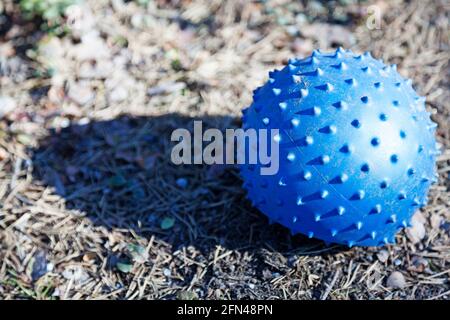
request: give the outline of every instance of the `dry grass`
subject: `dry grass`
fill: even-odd
[[[332,8],[322,6],[324,12],[299,2],[294,5],[284,1],[271,1],[267,4],[247,1],[157,1],[161,6],[140,7],[135,2],[107,1],[87,1],[92,11],[93,28],[98,30],[105,54],[87,62],[75,54],[83,44],[75,32],[53,42],[35,28],[35,24],[23,22],[11,13],[11,26],[0,35],[1,94],[13,96],[18,107],[0,121],[0,298],[75,299],[243,299],[448,299],[450,264],[450,175],[449,42],[449,8],[445,1],[377,2],[384,11],[381,30],[367,30],[364,10],[370,3],[363,2]],[[176,127],[192,127],[192,119],[203,119],[209,126],[222,128],[240,126],[240,110],[251,102],[251,90],[263,83],[268,70],[278,67],[293,55],[307,55],[319,43],[324,50],[342,44],[356,51],[370,50],[390,63],[398,63],[400,74],[412,78],[420,94],[428,96],[427,106],[438,124],[437,139],[444,147],[438,162],[439,181],[431,190],[429,205],[421,211],[425,219],[426,237],[414,245],[403,231],[397,237],[398,245],[381,248],[344,248],[292,235],[281,226],[273,225],[246,200],[236,168],[215,166],[175,166],[170,163],[170,133]],[[90,102],[76,104],[68,97],[72,86],[83,81],[94,94]],[[399,291],[386,287],[386,277],[398,270],[406,277],[407,286]],[[128,95],[118,102],[109,95],[120,87],[126,88]],[[23,54],[30,44],[41,49],[32,61]],[[299,28],[294,12],[315,18]],[[58,71],[52,76],[37,76],[35,71],[51,67]],[[100,67],[103,62],[108,67],[94,76],[86,75],[86,69]],[[295,23],[301,34],[294,34],[289,25]],[[379,258],[380,252],[389,255],[386,261]],[[5,7],[13,13],[14,9],[7,0]],[[337,35],[322,32],[331,28]],[[44,52],[49,43],[52,55]],[[179,178],[187,180],[184,188]]]

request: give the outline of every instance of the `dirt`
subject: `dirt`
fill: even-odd
[[[445,1],[259,1],[151,1],[145,6],[133,1],[84,1],[84,6],[66,13],[67,33],[52,36],[40,29],[41,20],[24,20],[16,4],[8,0],[3,5],[0,21],[0,96],[16,107],[0,111],[0,299],[433,299],[450,299],[450,189],[449,26],[449,4]],[[202,119],[205,125],[222,129],[240,126],[241,110],[251,103],[253,89],[263,84],[269,71],[282,66],[292,56],[308,56],[314,48],[330,50],[342,45],[357,52],[371,51],[373,56],[398,65],[399,74],[412,79],[417,92],[427,97],[427,108],[438,125],[437,136],[442,152],[437,161],[439,180],[431,189],[429,204],[421,210],[417,223],[425,228],[417,235],[402,231],[397,236],[397,244],[378,248],[347,248],[296,235],[277,224],[271,225],[265,217],[246,200],[237,169],[232,166],[175,166],[170,161],[170,132],[179,127],[192,128],[192,119]],[[380,14],[379,26],[368,18],[367,7]]]

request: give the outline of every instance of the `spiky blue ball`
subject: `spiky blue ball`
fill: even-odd
[[[251,106],[243,111],[243,129],[279,129],[280,167],[277,174],[269,176],[260,175],[260,165],[241,165],[241,172],[248,195],[253,204],[272,220],[290,229],[293,234],[300,233],[332,243],[363,246],[376,246],[395,242],[395,235],[398,230],[409,225],[411,217],[416,210],[427,203],[427,193],[432,182],[436,179],[435,168],[435,158],[438,153],[434,133],[436,127],[425,108],[425,99],[417,95],[409,80],[405,80],[397,73],[395,65],[387,66],[367,53],[359,55],[341,48],[332,53],[323,53],[316,51],[306,59],[291,59],[285,68],[269,73],[269,81],[254,92],[254,100]]]

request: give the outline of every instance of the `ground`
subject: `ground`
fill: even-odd
[[[25,19],[17,4],[7,0],[0,4],[0,157],[0,299],[450,299],[450,190],[449,27],[449,6],[447,1],[216,1],[160,0],[156,1],[84,0],[66,10],[58,29],[51,31],[42,28],[43,18]],[[271,225],[265,217],[247,201],[236,168],[217,166],[176,166],[170,163],[170,133],[177,127],[192,127],[192,119],[202,119],[209,127],[240,127],[241,110],[251,103],[252,90],[266,81],[268,71],[281,67],[291,56],[306,57],[315,48],[330,49],[342,46],[358,52],[371,51],[373,56],[398,65],[399,74],[412,79],[417,92],[427,97],[427,108],[438,125],[437,136],[442,152],[437,161],[439,180],[431,189],[429,205],[416,214],[414,228],[398,233],[397,244],[378,248],[347,248],[296,235],[277,224]]]

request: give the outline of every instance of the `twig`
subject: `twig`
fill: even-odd
[[[327,288],[324,293],[322,297],[321,296],[321,300],[326,300],[328,296],[336,282],[339,275],[339,271],[338,269],[335,273],[333,278],[331,282],[327,287]]]

